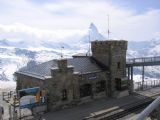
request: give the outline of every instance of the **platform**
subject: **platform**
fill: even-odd
[[[154,88],[145,91],[141,91],[137,92],[132,95],[127,96],[122,98],[117,99],[113,98],[108,98],[97,100],[84,104],[74,107],[66,109],[61,110],[54,112],[47,113],[42,116],[42,118],[45,118],[47,120],[52,120],[54,118],[56,120],[81,120],[88,116],[89,116],[94,113],[99,112],[103,112],[104,110],[111,109],[114,107],[117,107],[125,105],[127,103],[135,102],[145,98],[148,97],[153,96],[151,95],[160,93],[160,88]],[[137,114],[136,112],[135,114]],[[130,117],[132,117],[131,115]],[[127,119],[129,119],[128,117]],[[134,116],[134,113],[133,114]]]
[[[118,107],[121,106],[125,105],[127,103],[135,102],[145,98],[148,97],[152,96],[154,94],[159,94],[160,92],[160,88],[154,88],[145,91],[141,91],[137,92],[132,95],[117,99],[113,98],[106,98],[98,100],[93,100],[95,101],[90,102],[77,106],[70,108],[65,109],[53,112],[50,112],[43,115],[42,118],[45,118],[47,120],[52,120],[54,118],[56,120],[81,120],[88,116],[89,116],[94,113],[100,113],[108,110],[109,109],[113,109]],[[2,100],[1,92],[0,95],[0,104],[4,106],[5,112],[4,118],[7,120],[8,116],[8,108],[7,104]],[[132,120],[137,113],[134,113],[130,115],[125,117],[125,118],[129,119],[130,116],[132,118],[129,120]]]

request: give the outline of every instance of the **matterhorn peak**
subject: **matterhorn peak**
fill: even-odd
[[[97,28],[94,24],[95,23],[91,23],[89,27],[89,31],[90,39],[93,40],[103,40],[104,38],[99,32]]]
[[[98,29],[97,28],[94,24],[95,23],[91,23],[89,28],[91,32],[92,30],[94,33],[98,33]]]

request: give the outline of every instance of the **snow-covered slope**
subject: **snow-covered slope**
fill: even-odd
[[[160,38],[155,38],[149,41],[129,41],[128,44],[128,57],[140,57],[155,56],[160,56]]]
[[[129,42],[127,54],[128,59],[129,58],[145,57],[147,57],[160,56],[160,38],[156,37],[158,38],[155,38],[149,41],[139,41],[141,42],[135,41]],[[160,66],[148,66],[146,67],[145,68],[145,75],[146,77],[155,78],[160,78]],[[137,75],[141,75],[142,73],[142,68],[140,67],[135,67],[134,70],[134,74]]]
[[[88,29],[84,30],[81,31],[84,31],[81,35],[74,32],[64,39],[63,41],[57,38],[62,38],[63,34],[59,35],[61,36],[59,37],[56,36],[57,39],[49,40],[31,40],[33,39],[25,40],[20,40],[16,41],[5,38],[1,40],[0,41],[0,80],[3,81],[13,80],[13,73],[20,68],[26,65],[30,61],[34,61],[37,63],[44,62],[48,60],[59,58],[60,58],[62,52],[64,57],[70,57],[74,54],[80,52],[86,52],[88,51],[88,47],[89,41],[95,40],[98,39],[104,39],[104,38],[99,32],[96,26],[92,23],[91,23]]]
[[[55,39],[51,40],[45,40],[47,39],[39,40],[35,40],[31,39],[27,40],[21,40],[15,41],[10,39],[4,38],[0,40],[0,80],[3,81],[9,81],[9,80],[13,81],[13,73],[20,68],[26,65],[32,63],[28,61],[35,61],[36,64],[47,61],[53,59],[60,58],[62,52],[65,57],[71,57],[73,54],[85,52],[87,53],[89,44],[89,41],[98,40],[103,40],[106,38],[101,34],[100,34],[96,26],[92,23],[91,23],[88,29],[80,31],[79,33],[75,32],[72,33],[68,36],[62,35],[64,34],[60,34],[58,38],[56,35]],[[160,56],[160,38],[156,38],[149,41],[129,41],[127,56],[127,58],[143,57],[150,56]],[[153,77],[158,77],[160,71],[159,67],[147,67],[146,72],[146,76]],[[134,72],[137,75],[141,74],[141,68],[135,68]]]

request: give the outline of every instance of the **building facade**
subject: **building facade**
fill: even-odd
[[[50,110],[54,110],[59,109],[65,106],[70,106],[75,104],[79,104],[90,101],[94,99],[98,99],[106,97],[115,97],[119,96],[120,97],[128,95],[128,89],[126,75],[126,59],[127,41],[121,40],[120,41],[116,40],[110,40],[105,41],[93,41],[91,44],[92,56],[82,55],[73,56],[73,58],[67,59],[52,60],[44,63],[28,67],[25,67],[14,73],[17,81],[17,90],[33,87],[39,87],[46,91],[46,95],[47,99],[48,107]]]

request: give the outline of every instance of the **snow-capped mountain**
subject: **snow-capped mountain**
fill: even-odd
[[[36,39],[38,38],[33,39],[34,37],[30,39],[29,38],[29,37],[26,39],[16,41],[5,38],[1,40],[0,41],[0,46],[20,48],[30,49],[31,48],[38,48],[45,49],[43,48],[58,49],[62,47],[62,46],[66,49],[70,49],[68,50],[75,49],[80,49],[77,45],[77,43],[81,44],[84,43],[86,43],[85,44],[89,42],[89,40],[92,41],[92,40],[101,39],[101,40],[105,39],[99,32],[96,26],[92,23],[91,23],[88,29],[84,30],[74,30],[76,31],[72,33],[72,31],[71,30],[67,30],[70,31],[67,35],[62,35],[67,31],[63,31],[62,30],[62,34],[57,35],[56,33],[55,37],[56,38],[52,37],[52,40],[48,39]],[[66,36],[64,39],[63,36]],[[60,34],[61,32],[61,31],[59,32]]]
[[[104,38],[99,32],[96,26],[92,23],[91,23],[88,29],[82,31],[85,31],[81,36],[74,33],[71,35],[65,38],[67,40],[62,41],[54,40],[31,40],[25,40],[13,41],[6,38],[0,40],[0,80],[13,80],[13,73],[20,68],[26,65],[30,65],[31,61],[36,61],[34,62],[38,64],[38,63],[53,59],[59,58],[63,52],[63,57],[70,57],[74,54],[78,53],[79,52],[87,52],[88,50],[88,46],[89,42],[97,39],[104,39]]]
[[[137,57],[141,57],[154,56],[160,56],[160,38],[155,38],[157,39],[153,39],[149,41],[129,41],[128,44],[128,57],[132,57],[130,58],[135,57],[133,58]]]
[[[34,39],[26,40],[22,40],[16,41],[5,38],[0,40],[0,80],[13,80],[13,73],[20,68],[26,65],[38,64],[39,63],[53,59],[60,58],[61,54],[66,57],[70,57],[74,54],[81,52],[86,52],[87,54],[88,48],[89,50],[88,45],[90,41],[97,40],[105,40],[105,37],[100,33],[99,32],[96,26],[92,23],[91,23],[88,29],[84,30],[83,34],[79,34],[75,33],[71,34],[67,37],[63,38],[63,40],[54,39],[52,40],[32,40]],[[150,56],[160,56],[160,38],[156,38],[149,41],[129,41],[128,43],[128,47],[127,58],[143,57]],[[159,67],[148,67],[146,73],[146,75],[152,77],[158,75],[159,71]],[[139,68],[135,69],[135,74],[141,74],[141,72]],[[60,35],[63,36],[63,34]]]
[[[130,58],[146,57],[160,56],[160,38],[155,38],[149,41],[135,41],[129,42],[127,54],[127,57]],[[158,66],[148,66],[146,67],[145,68],[145,74],[147,77],[154,78],[159,78],[160,76],[160,67]],[[140,67],[135,67],[134,70],[134,74],[137,75],[141,75],[142,73],[142,68]]]

